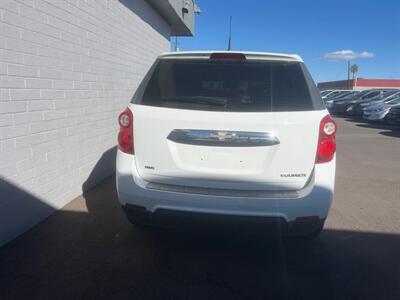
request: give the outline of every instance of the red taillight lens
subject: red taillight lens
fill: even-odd
[[[318,144],[316,158],[316,164],[328,162],[332,160],[336,151],[336,141],[335,137],[337,129],[336,123],[329,114],[322,119],[320,123],[319,134]]]
[[[130,109],[126,108],[119,116],[118,120],[120,127],[119,133],[118,136],[118,144],[119,150],[126,153],[133,154],[134,154],[133,139],[133,115]]]

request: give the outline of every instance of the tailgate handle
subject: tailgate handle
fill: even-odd
[[[175,129],[168,135],[167,139],[176,143],[192,145],[207,146],[243,147],[272,146],[280,143],[279,139],[272,133],[264,132],[231,131],[210,130],[188,129]]]

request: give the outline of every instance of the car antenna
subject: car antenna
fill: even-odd
[[[232,20],[232,16],[230,16],[229,29],[228,45],[227,51],[228,50],[229,51],[231,51],[231,30]]]

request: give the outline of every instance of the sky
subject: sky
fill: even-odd
[[[232,50],[243,51],[258,51],[292,53],[299,54],[303,58],[313,77],[316,82],[347,79],[347,59],[359,65],[359,78],[377,78],[400,79],[400,0],[337,0],[333,1],[325,0],[195,0],[202,12],[196,17],[195,32],[194,37],[178,37],[178,44],[181,51],[192,50],[226,50],[227,46],[229,27],[229,17],[232,16]]]

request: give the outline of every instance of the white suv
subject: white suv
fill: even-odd
[[[180,52],[163,54],[159,57],[142,82],[128,107],[119,117],[120,132],[118,138],[119,146],[116,165],[116,179],[119,200],[131,222],[136,224],[186,227],[188,225],[214,229],[224,228],[282,234],[317,235],[322,229],[331,204],[334,188],[336,144],[335,140],[336,126],[325,107],[317,89],[301,58],[297,55],[245,52]]]

